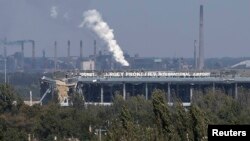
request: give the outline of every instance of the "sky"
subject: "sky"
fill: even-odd
[[[199,4],[204,3],[204,16],[205,58],[220,57],[250,57],[250,0],[244,0],[159,0],[155,1],[149,0],[0,0],[0,39],[7,38],[8,41],[23,40],[27,40],[31,39],[36,41],[36,56],[42,56],[42,50],[45,50],[47,56],[51,57],[54,53],[53,50],[54,41],[58,41],[58,56],[67,56],[67,40],[71,40],[71,56],[79,56],[79,42],[83,39],[84,47],[84,56],[89,56],[93,51],[93,40],[97,40],[98,50],[107,50],[107,46],[97,35],[87,28],[78,28],[83,20],[83,13],[88,10],[95,9],[100,12],[103,18],[113,30],[117,42],[124,52],[128,53],[132,56],[138,54],[143,57],[193,57],[194,40],[198,40],[199,34]],[[8,54],[12,54],[16,51],[20,51],[20,46],[16,45],[8,46]],[[31,56],[31,46],[28,42],[25,46],[25,56]],[[0,44],[2,53],[2,47]]]

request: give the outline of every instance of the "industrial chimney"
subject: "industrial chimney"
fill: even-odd
[[[44,48],[42,52],[43,60],[43,68],[47,68],[46,65],[46,54]]]
[[[197,68],[197,46],[196,45],[197,41],[195,39],[194,41],[194,70],[198,69]]]
[[[96,46],[96,40],[94,40],[94,58],[96,58],[97,47]]]
[[[24,67],[24,41],[22,41],[21,44],[21,68],[23,71]]]
[[[45,52],[44,48],[42,52],[43,58],[44,60],[46,56],[45,54]]]
[[[22,41],[21,44],[21,53],[23,57],[24,55],[24,41]]]
[[[68,52],[67,50],[68,61],[70,61],[70,40],[68,40]]]
[[[4,45],[4,72],[5,76],[4,74],[5,78],[5,85],[7,82],[7,52],[6,45]]]
[[[201,4],[200,7],[200,17],[199,32],[199,57],[198,68],[199,70],[203,70],[204,68],[204,18],[203,20],[204,16],[203,9],[203,4]]]
[[[55,40],[54,47],[54,63],[55,67],[54,65],[54,71],[58,70],[57,69],[57,42]]]
[[[81,39],[80,44],[80,58],[82,61],[83,55],[83,44]]]
[[[32,40],[32,64],[33,70],[35,67],[35,42],[36,41]]]

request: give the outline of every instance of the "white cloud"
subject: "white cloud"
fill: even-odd
[[[57,18],[58,14],[58,7],[54,6],[52,6],[50,12],[50,16],[53,18]]]

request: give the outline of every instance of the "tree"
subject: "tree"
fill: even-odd
[[[4,136],[4,133],[7,129],[7,125],[6,121],[2,118],[0,116],[0,140],[3,140]]]
[[[35,128],[35,132],[39,139],[53,139],[53,136],[59,136],[60,134],[60,122],[61,120],[59,114],[59,107],[57,105],[53,104],[52,104],[47,107],[46,111],[45,111],[40,115]]]
[[[204,139],[207,135],[207,128],[208,120],[206,118],[205,113],[201,111],[201,110],[198,106],[194,105],[192,105],[190,109],[191,122],[193,134],[194,141],[200,141]]]
[[[27,139],[27,133],[22,128],[18,129],[18,128],[7,122],[10,122],[5,119],[1,117],[0,118],[0,140],[7,141],[17,140],[20,141],[26,141]]]
[[[136,123],[135,123],[133,118],[127,106],[125,104],[122,108],[122,110],[118,118],[113,120],[111,126],[108,130],[108,140],[117,140],[132,141],[136,141],[145,140],[142,130],[144,130]]]
[[[0,84],[0,113],[6,112],[10,112],[12,110],[13,104],[16,104],[12,102],[16,101],[15,100],[15,94],[13,89],[8,85],[4,84]]]
[[[82,95],[75,93],[77,94],[72,95],[72,99],[73,107],[78,110],[82,110],[84,107],[84,99]]]
[[[166,101],[164,97],[164,91],[158,90],[154,90],[152,98],[153,110],[155,117],[157,127],[158,131],[158,136],[159,140],[173,140],[174,134],[174,129],[172,125],[171,117],[170,117],[171,115],[167,105]]]
[[[151,100],[146,100],[145,97],[141,96],[135,96],[127,98],[128,99],[124,101],[120,95],[119,94],[119,98],[117,97],[119,99],[115,99],[115,103],[113,107],[117,109],[120,108],[120,110],[118,110],[118,113],[120,113],[123,106],[124,105],[126,105],[129,110],[131,114],[131,115],[137,124],[139,124],[142,126],[146,126],[146,127],[150,126],[152,127],[154,123],[154,116],[152,104]]]
[[[134,136],[135,132],[134,134],[134,127],[135,129],[132,117],[129,111],[126,106],[123,106],[122,111],[120,117],[121,122],[124,133],[125,138],[127,138],[129,140],[133,139],[135,135]]]
[[[192,126],[191,122],[190,115],[187,110],[185,110],[183,106],[182,106],[180,102],[177,102],[175,106],[174,107],[172,116],[172,120],[175,128],[175,135],[178,135],[175,137],[179,139],[177,140],[186,141],[190,141],[188,140],[192,139],[192,131],[191,126]]]
[[[210,118],[210,123],[217,124],[232,124],[239,123],[240,121],[238,118],[242,111],[244,111],[245,107],[239,103],[236,99],[233,99],[233,97],[226,95],[224,92],[217,90],[215,92],[209,91],[207,91],[207,94],[203,95],[194,95],[193,104],[197,105],[200,109],[205,112],[209,120]]]
[[[27,141],[28,137],[27,139],[28,135],[22,130],[20,130],[16,128],[9,128],[4,132],[3,139],[5,141]]]

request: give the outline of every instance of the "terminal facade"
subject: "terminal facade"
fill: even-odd
[[[237,98],[238,92],[238,87],[250,88],[250,77],[230,76],[217,76],[212,73],[208,72],[182,72],[160,71],[127,71],[125,72],[85,72],[79,73],[69,77],[62,80],[65,84],[63,85],[66,87],[67,95],[60,96],[61,91],[57,91],[62,100],[60,100],[62,104],[70,101],[70,97],[74,94],[79,94],[83,96],[85,103],[94,104],[103,104],[112,103],[113,99],[116,94],[122,95],[124,100],[132,96],[143,95],[146,100],[150,99],[154,90],[157,89],[163,90],[165,93],[169,104],[173,103],[176,99],[181,100],[183,104],[190,105],[194,92],[198,92],[204,93],[208,90],[214,91],[218,89],[223,91],[227,94]],[[54,80],[46,77],[41,78],[41,92],[42,98],[45,93],[47,95],[44,100],[49,101],[53,96],[53,92],[55,92],[60,84],[58,82],[58,80]],[[49,88],[50,90],[48,94],[46,93]]]

